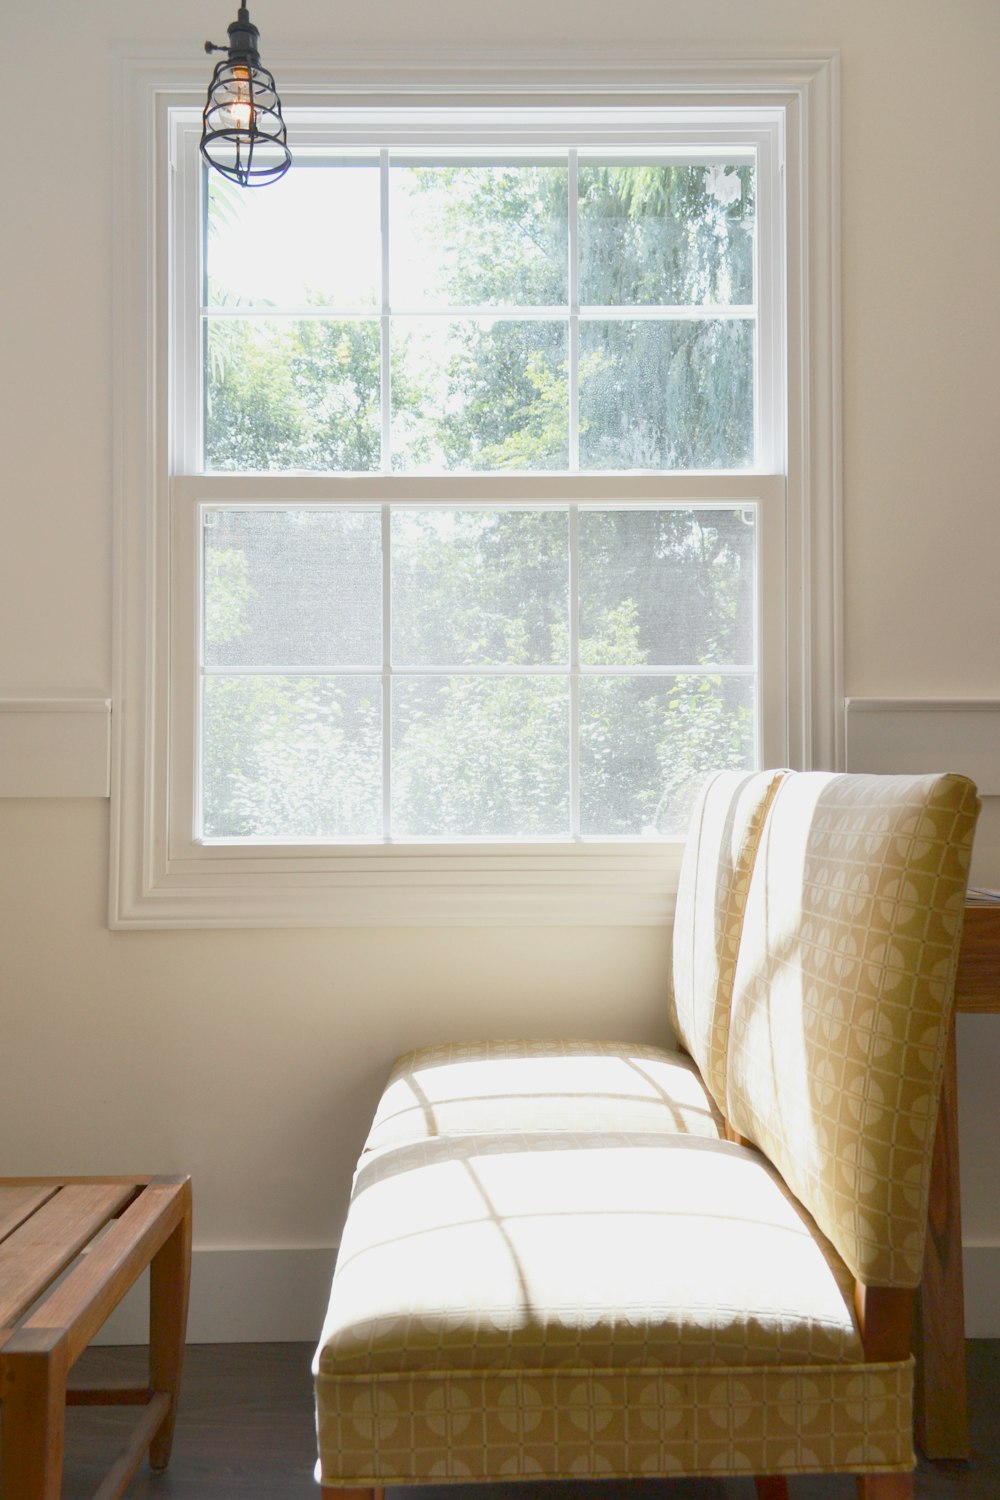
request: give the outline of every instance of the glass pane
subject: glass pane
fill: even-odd
[[[381,601],[382,571],[380,515],[378,511],[238,510],[219,509],[206,512],[204,536],[204,661],[209,665],[271,666],[304,665],[381,665]]]
[[[392,519],[392,661],[396,665],[519,664],[568,664],[568,515],[566,511],[490,511],[428,510],[394,512]]]
[[[217,306],[252,305],[288,308],[334,304],[345,309],[378,304],[381,266],[380,192],[377,160],[366,164],[310,165],[298,160],[294,169],[261,193],[247,191],[217,174],[208,173],[208,207],[206,255],[206,303]]]
[[[754,664],[755,565],[755,518],[753,510],[689,509],[595,510],[581,508],[579,519],[580,586],[580,659],[584,664],[673,666]]]
[[[390,168],[390,296],[393,309],[498,306],[561,306],[567,303],[567,166],[493,163],[476,165],[396,166]]]
[[[718,769],[753,769],[754,760],[754,679],[750,676],[688,676],[585,676],[581,682],[581,825],[584,835],[684,834],[695,797],[707,774]]]
[[[584,469],[653,469],[742,468],[754,460],[754,323],[749,319],[693,321],[582,321],[580,328],[580,466]]]
[[[566,677],[454,676],[397,679],[393,685],[393,750],[392,801],[394,834],[410,836],[565,836],[569,831],[568,719],[569,691]]]
[[[207,319],[206,339],[205,465],[208,469],[228,471],[318,470],[371,471],[381,463],[381,379],[379,323],[375,320],[341,321],[308,318],[273,320],[237,317]]]
[[[203,695],[203,828],[205,837],[344,838],[380,837],[382,830],[381,793],[381,690],[378,676],[321,677],[240,676],[206,678]]]
[[[392,467],[412,471],[565,469],[568,462],[568,326],[563,320],[469,320],[461,321],[398,319],[393,322],[393,345],[399,352],[399,377],[393,369]]]
[[[753,302],[754,202],[754,169],[750,166],[714,166],[675,164],[618,165],[580,164],[579,174],[580,299],[582,304],[612,306],[635,304],[685,305],[710,304],[749,304]]]

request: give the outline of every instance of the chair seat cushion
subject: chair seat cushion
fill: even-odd
[[[381,1100],[365,1148],[370,1151],[436,1137],[548,1131],[639,1131],[721,1137],[724,1121],[691,1060],[682,1054],[650,1045],[586,1040],[508,1040],[449,1044],[413,1051],[397,1060]]]
[[[912,1362],[865,1363],[852,1307],[851,1282],[833,1251],[755,1152],[718,1140],[642,1134],[546,1134],[438,1139],[369,1154],[359,1169],[323,1334],[314,1365],[321,1480],[331,1485],[719,1474],[906,1470],[912,1466]]]
[[[831,1248],[757,1153],[727,1142],[649,1134],[570,1136],[538,1134],[524,1137],[439,1139],[369,1156],[359,1169],[321,1343],[321,1371],[384,1370],[666,1366],[847,1362],[863,1358],[850,1277]]]

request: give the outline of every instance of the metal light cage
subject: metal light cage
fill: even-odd
[[[259,30],[250,22],[247,8],[240,5],[237,20],[228,27],[229,43],[228,48],[205,42],[205,52],[227,51],[227,58],[216,65],[205,104],[200,149],[205,161],[227,178],[246,187],[260,186],[278,180],[288,170],[292,159],[287,143],[286,128],[272,73],[261,66],[258,50]]]

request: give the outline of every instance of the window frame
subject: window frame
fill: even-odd
[[[241,845],[196,844],[189,834],[192,787],[178,771],[194,753],[190,716],[179,710],[197,628],[193,588],[199,575],[190,525],[200,503],[233,499],[358,498],[356,482],[342,476],[178,475],[167,419],[174,370],[167,366],[172,305],[166,249],[173,233],[197,243],[190,194],[170,195],[163,167],[179,115],[197,106],[201,80],[190,66],[126,57],[120,66],[116,257],[118,387],[115,656],[110,924],[116,928],[140,927],[663,922],[670,916],[682,849],[681,840],[476,844]],[[363,59],[281,64],[282,93],[290,105],[335,101],[362,129],[371,106],[394,110],[393,130],[411,121],[425,143],[435,110],[502,107],[527,133],[539,107],[618,109],[633,126],[643,110],[698,107],[709,115],[730,102],[781,117],[785,150],[782,168],[786,258],[784,354],[767,355],[759,379],[779,389],[778,365],[786,367],[788,451],[784,476],[754,472],[629,476],[627,498],[617,475],[546,475],[544,497],[535,476],[365,476],[365,500],[401,498],[573,499],[727,500],[758,505],[763,572],[760,665],[770,673],[766,702],[782,707],[764,728],[764,759],[805,767],[839,765],[839,378],[835,57],[789,61],[610,61],[579,55],[504,67],[484,57],[432,62]],[[182,297],[201,294],[183,279],[199,275],[195,257],[182,274]]]

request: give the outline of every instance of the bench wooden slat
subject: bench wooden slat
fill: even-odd
[[[134,1196],[135,1186],[108,1184],[74,1184],[61,1188],[45,1202],[0,1245],[0,1328],[14,1324],[97,1233]]]
[[[66,1176],[37,1175],[13,1177],[0,1175],[0,1187],[49,1186],[56,1188],[68,1185],[120,1185],[135,1188],[143,1186],[153,1179],[148,1176],[129,1176],[113,1174],[114,1175],[75,1175],[71,1178]]]
[[[49,1199],[55,1194],[58,1186],[20,1185],[0,1185],[0,1243],[4,1240]]]
[[[170,1235],[183,1216],[188,1189],[184,1180],[153,1182],[144,1188],[95,1246],[23,1324],[24,1330],[43,1327],[68,1329],[68,1358],[71,1366],[116,1305]]]

